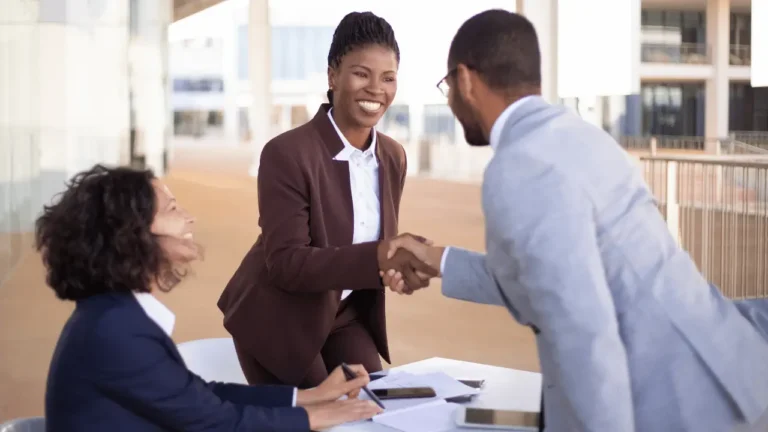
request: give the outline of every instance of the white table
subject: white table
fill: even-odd
[[[432,358],[391,369],[392,372],[399,371],[417,374],[436,372],[443,372],[457,379],[485,379],[485,385],[479,395],[475,396],[471,402],[461,404],[466,406],[480,408],[538,412],[540,408],[541,386],[541,375],[537,373],[442,358]],[[392,432],[396,430],[394,429],[368,421],[349,424],[332,428],[327,432]],[[487,432],[487,429],[473,429],[456,427],[455,432]]]

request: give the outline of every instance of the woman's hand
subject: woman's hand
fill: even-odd
[[[362,387],[368,384],[370,380],[368,373],[362,365],[349,365],[349,367],[356,376],[354,380],[347,380],[345,374],[340,366],[335,369],[320,385],[312,389],[304,390],[300,390],[297,395],[297,406],[305,406],[336,401],[345,395],[350,399],[357,399]]]
[[[353,399],[348,399],[309,406],[304,408],[307,412],[311,430],[322,430],[345,423],[368,419],[383,411],[373,401]]]

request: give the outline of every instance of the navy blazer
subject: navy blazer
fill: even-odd
[[[187,369],[173,341],[147,315],[132,294],[103,294],[80,301],[62,331],[50,365],[45,401],[47,432],[131,431],[309,431],[308,415],[303,408],[292,408],[294,387],[280,386],[252,386],[206,382]]]

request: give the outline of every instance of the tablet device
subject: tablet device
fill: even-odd
[[[498,410],[464,407],[459,407],[456,411],[456,424],[461,427],[526,432],[537,432],[539,428],[539,420],[540,414],[536,412]]]

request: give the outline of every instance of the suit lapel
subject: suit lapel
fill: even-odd
[[[338,225],[346,228],[343,234],[342,244],[352,244],[354,233],[354,208],[353,210],[351,183],[349,161],[343,161],[331,160],[336,183],[339,189],[340,205],[344,211],[340,213],[343,218]]]
[[[394,206],[394,201],[392,197],[392,184],[393,162],[389,156],[383,152],[381,142],[381,137],[378,135],[377,140],[379,144],[376,150],[376,155],[379,165],[378,171],[379,187],[380,215],[380,239],[385,239],[393,237],[397,234],[396,218]],[[393,179],[398,182],[401,179]]]
[[[117,295],[116,293],[115,297],[122,301],[128,302],[142,320],[146,320],[150,322],[153,329],[157,337],[161,339],[163,344],[174,359],[179,363],[184,364],[183,360],[174,342],[157,323],[151,319],[136,299],[131,295]]]
[[[333,203],[333,207],[340,206],[341,210],[337,213],[343,218],[335,226],[345,227],[344,232],[335,232],[331,235],[331,239],[339,239],[340,244],[351,244],[353,240],[354,219],[349,161],[334,160],[336,155],[344,149],[344,144],[337,133],[328,116],[328,112],[331,108],[329,104],[322,104],[315,116],[311,121],[323,144],[328,150],[327,156],[334,182],[338,188],[338,195],[339,201]]]

